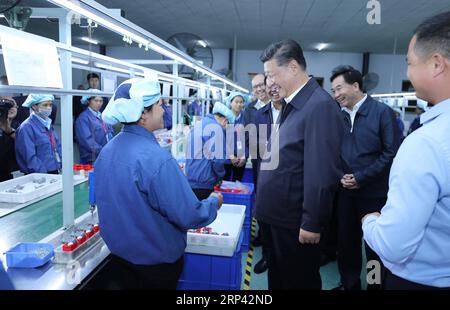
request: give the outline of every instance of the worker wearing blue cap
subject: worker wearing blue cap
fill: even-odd
[[[226,104],[231,110],[235,117],[234,130],[234,142],[233,151],[230,155],[231,163],[225,165],[226,173],[224,179],[231,181],[242,181],[245,170],[246,161],[248,156],[248,149],[246,146],[245,132],[244,131],[245,122],[243,110],[248,100],[247,95],[237,92],[231,92],[229,96],[226,99]]]
[[[55,96],[47,94],[30,94],[21,106],[31,109],[31,114],[19,127],[16,134],[16,142],[15,146],[17,162],[22,172],[27,174],[32,173],[43,173],[58,174],[61,170],[61,146],[58,138],[52,125],[52,121],[49,117],[52,111],[52,104]]]
[[[189,147],[186,157],[186,175],[191,186],[198,199],[203,199],[209,195],[214,191],[214,186],[220,182],[225,177],[225,164],[230,161],[226,157],[226,134],[225,130],[228,124],[233,124],[235,120],[234,116],[230,109],[220,102],[216,102],[213,108],[213,113],[205,116],[201,122],[197,122],[189,134],[187,143]]]
[[[104,146],[95,163],[95,192],[102,237],[112,254],[113,270],[127,274],[128,280],[121,283],[123,288],[147,289],[175,289],[183,267],[183,259],[188,229],[201,228],[213,222],[224,197],[214,193],[207,199],[199,201],[192,191],[176,160],[165,150],[161,148],[152,131],[163,128],[163,113],[159,82],[133,78],[120,84],[102,115],[103,120],[112,125],[119,122],[124,124],[123,130]]]
[[[83,164],[93,164],[104,145],[112,138],[113,134],[112,126],[103,121],[102,119],[100,110],[103,104],[103,98],[100,96],[87,95],[82,97],[81,103],[88,106],[78,117],[75,123],[75,132],[80,152],[80,162]]]

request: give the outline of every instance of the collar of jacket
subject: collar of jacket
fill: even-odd
[[[139,125],[125,125],[122,130],[122,131],[146,137],[157,143],[157,141],[153,133],[148,130],[145,128]]]
[[[262,112],[262,113],[266,113],[270,111],[271,109],[271,102],[268,103],[263,107],[260,109]]]
[[[289,104],[291,104],[294,108],[298,109],[302,108],[301,107],[305,102],[309,100],[309,99],[317,88],[320,87],[320,86],[315,79],[316,78],[310,78],[308,82],[305,85],[297,94],[292,100]]]
[[[367,116],[368,112],[370,108],[370,103],[368,103],[375,100],[369,95],[368,94],[366,99],[361,105],[357,112],[357,114],[364,115],[362,116]]]
[[[37,118],[40,116],[38,116],[33,113],[29,116],[31,116],[31,122],[41,130],[41,132],[45,132],[50,131],[53,129],[53,124],[50,125],[50,129],[49,129]]]

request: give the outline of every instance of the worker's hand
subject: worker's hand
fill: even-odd
[[[221,193],[217,192],[214,192],[210,194],[210,197],[214,197],[218,199],[218,209],[220,209],[223,203],[223,195]]]
[[[246,162],[246,158],[245,157],[241,157],[243,158],[240,158],[238,163],[238,167],[242,167],[245,166]]]
[[[320,240],[320,233],[316,233],[307,231],[302,229],[300,229],[299,236],[299,242],[302,244],[318,244]]]
[[[362,218],[361,223],[363,224],[364,222],[368,216],[374,215],[378,217],[381,215],[379,212],[374,212],[372,213],[367,214]]]
[[[343,176],[341,180],[341,183],[344,188],[353,190],[354,189],[358,189],[359,187],[359,186],[353,174],[347,174]]]

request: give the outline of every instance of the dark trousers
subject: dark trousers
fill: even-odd
[[[339,194],[338,205],[338,266],[341,278],[341,282],[345,289],[352,290],[361,290],[361,280],[360,280],[362,264],[362,225],[361,220],[364,215],[373,212],[380,211],[386,202],[386,198],[368,198],[351,196],[348,190],[340,190]],[[376,253],[364,242],[367,261],[376,260],[381,264],[383,264]],[[380,284],[367,285],[367,290],[374,289],[380,289]]]
[[[198,200],[203,201],[201,200],[207,199],[214,190],[212,189],[193,189],[194,194],[197,196]]]
[[[337,216],[338,194],[336,194],[333,203],[333,207],[330,220],[329,219],[328,225],[326,225],[320,239],[321,253],[323,255],[330,259],[336,259],[337,248],[338,222]]]
[[[258,221],[259,229],[258,233],[258,237],[261,238],[262,248],[262,258],[266,260],[267,262],[270,255],[272,246],[270,236],[270,225],[260,221]]]
[[[241,167],[236,167],[231,164],[225,164],[225,175],[224,180],[236,182],[234,181],[242,181],[245,170],[245,166]]]
[[[268,224],[269,230],[263,232],[264,237],[269,241],[272,246],[268,260],[268,286],[269,290],[278,289],[311,289],[320,290],[322,285],[319,271],[320,265],[320,249],[318,244],[314,245],[304,245],[299,242],[299,229],[290,229],[278,227]]]
[[[135,265],[115,255],[111,255],[111,269],[117,277],[120,289],[139,289],[162,290],[176,290],[178,281],[183,269],[183,255],[180,259],[173,263],[168,263],[153,265]]]
[[[430,286],[424,285],[406,280],[395,275],[390,272],[387,268],[383,268],[383,273],[382,288],[385,290],[450,290],[450,287],[445,288],[441,288]]]
[[[254,159],[251,160],[252,166],[252,173],[254,187],[254,191],[256,194],[257,185],[257,181],[258,177],[259,167],[258,160]]]

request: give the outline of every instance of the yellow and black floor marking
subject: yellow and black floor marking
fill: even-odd
[[[256,223],[257,223],[255,218],[252,218],[251,233],[251,235],[248,254],[245,269],[245,273],[244,277],[243,290],[249,290],[250,288],[250,284],[252,268],[253,256],[254,252],[253,241],[256,236]]]

